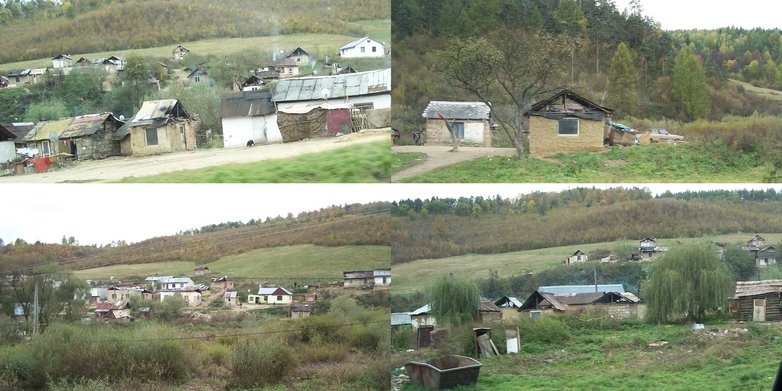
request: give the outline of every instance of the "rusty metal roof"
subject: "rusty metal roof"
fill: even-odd
[[[734,300],[742,297],[751,296],[769,293],[782,293],[782,280],[776,279],[774,280],[752,281],[740,281],[736,282]]]
[[[350,74],[326,76],[282,79],[278,83],[274,93],[274,102],[287,102],[317,100],[323,100],[324,91],[327,91],[329,99],[359,96],[381,93],[390,93],[391,87],[391,69],[384,69]]]
[[[244,117],[250,117],[267,115],[275,113],[275,108],[272,102],[272,95],[270,89],[258,89],[260,90],[245,91],[228,93],[221,95],[221,102],[219,110],[219,118]]]
[[[116,125],[111,130],[112,132],[125,123],[117,119],[110,113],[103,113],[99,114],[86,115],[73,118],[70,124],[65,129],[61,135],[62,138],[79,137],[88,136],[96,133],[106,121],[109,121]]]
[[[481,303],[479,312],[501,312],[501,308],[496,305],[492,302],[487,300],[482,300]]]

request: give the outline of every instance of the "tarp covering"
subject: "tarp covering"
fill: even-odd
[[[606,114],[602,112],[567,112],[569,113],[561,112],[531,112],[528,114],[535,116],[540,116],[545,118],[559,120],[568,117],[576,117],[584,119],[600,121],[604,120]]]
[[[284,143],[302,140],[309,138],[321,137],[327,135],[326,126],[326,110],[321,108],[315,108],[304,113],[291,113],[280,111],[278,112],[277,121],[282,137]]]

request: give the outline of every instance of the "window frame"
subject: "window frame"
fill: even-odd
[[[565,117],[558,120],[557,135],[560,136],[576,136],[576,137],[580,135],[580,122],[578,118],[570,117]],[[564,133],[562,128],[563,122],[566,123],[571,122],[575,122],[576,126],[575,127],[575,133]],[[564,129],[567,130],[569,129]]]
[[[158,146],[159,144],[158,129],[156,128],[146,128],[145,131],[145,140],[146,146]],[[151,139],[150,138],[150,134],[154,134],[154,144],[150,143]]]

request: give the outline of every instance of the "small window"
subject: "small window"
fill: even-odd
[[[365,47],[361,46],[363,47],[360,47],[360,51],[361,53],[365,53]]]
[[[42,141],[42,142],[43,156],[49,156],[51,155],[50,150],[50,146],[49,141]]]
[[[558,135],[579,135],[579,122],[577,118],[563,118],[558,121]]]
[[[146,137],[146,145],[149,146],[154,146],[158,145],[158,136],[157,129],[155,128],[145,129]]]
[[[296,60],[296,62],[301,62],[301,58],[299,57],[297,57]]]
[[[354,109],[361,111],[369,110],[373,109],[373,103],[369,102],[370,103],[355,103],[354,105]]]
[[[197,83],[201,81],[200,76],[195,76],[194,79],[195,82]]]
[[[464,123],[462,122],[454,122],[452,125],[453,130],[455,135],[457,139],[462,140],[464,139]]]
[[[377,48],[376,46],[372,46],[372,52],[375,53],[377,52]]]
[[[180,134],[184,134],[184,125],[179,125]]]
[[[277,301],[282,301],[282,296],[280,295],[278,296],[277,297]]]
[[[288,74],[291,75],[293,74],[293,69],[294,68],[290,67],[288,69]]]

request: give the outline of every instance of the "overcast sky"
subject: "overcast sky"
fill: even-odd
[[[782,1],[776,0],[744,0],[740,1],[712,0],[641,0],[642,15],[650,17],[660,23],[664,30],[691,29],[714,29],[733,26],[749,29],[760,27],[765,29],[782,28],[782,20],[779,16],[782,9]],[[615,0],[616,8],[621,12],[626,8],[630,13],[630,0]]]
[[[363,203],[417,198],[475,196],[491,197],[500,194],[504,199],[535,191],[556,191],[577,187],[595,187],[604,188],[620,186],[615,184],[367,184],[326,184],[208,185],[74,184],[34,185],[12,184],[3,186],[6,202],[0,220],[0,236],[6,244],[20,238],[30,243],[37,241],[58,244],[63,236],[73,236],[82,244],[106,244],[116,240],[135,242],[157,236],[169,235],[192,228],[229,221],[243,221],[288,215],[348,203]],[[716,189],[782,189],[781,185],[753,184],[622,184],[623,187],[647,188],[655,194],[670,190],[674,192]]]

